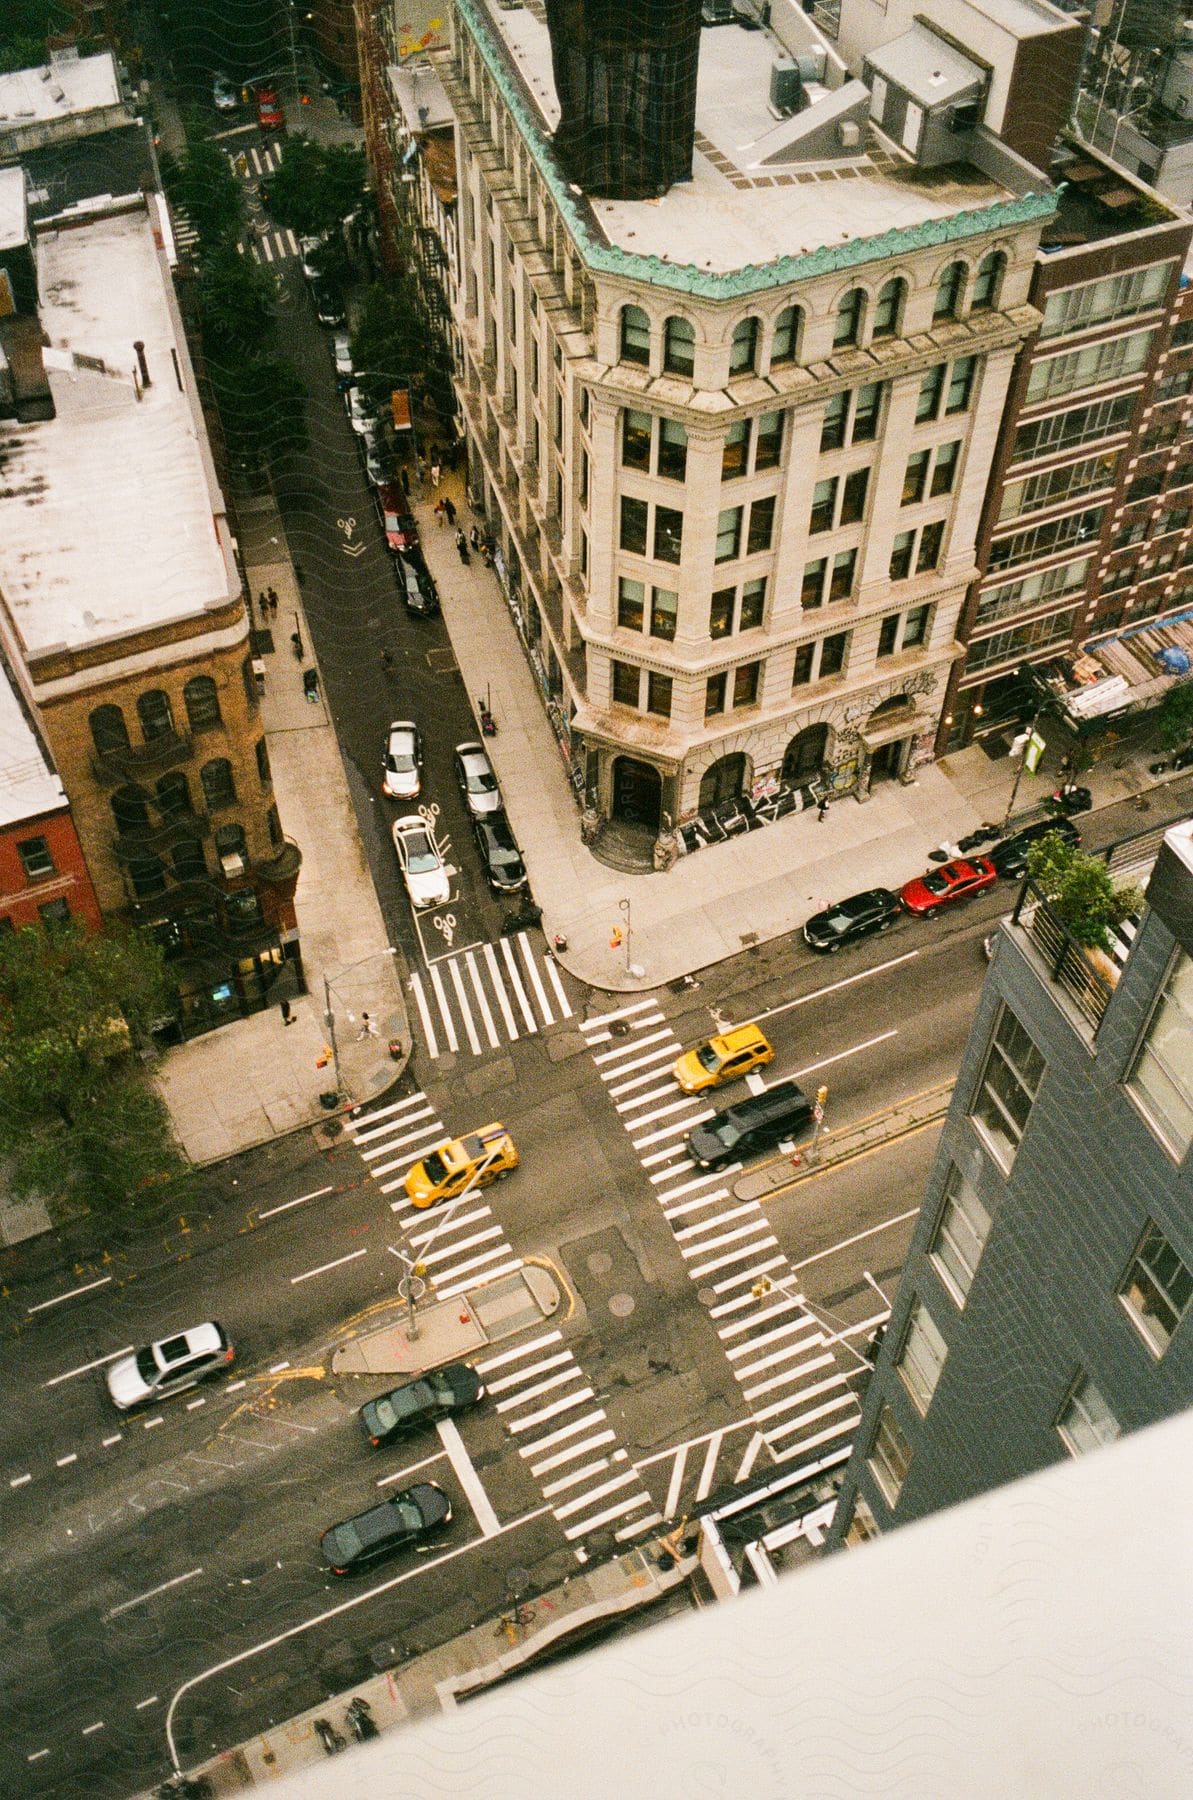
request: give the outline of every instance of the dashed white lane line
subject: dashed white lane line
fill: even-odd
[[[46,1388],[52,1388],[66,1381],[90,1372],[114,1361],[123,1356],[131,1354],[135,1348],[133,1344],[119,1350],[74,1368],[54,1377],[42,1384]]]
[[[159,1697],[155,1694],[135,1704],[135,1710],[144,1710],[153,1705],[159,1704]]]
[[[367,1254],[367,1249],[363,1247],[345,1256],[290,1278],[291,1284],[295,1285],[336,1268]]]
[[[31,1482],[33,1478],[31,1473],[27,1472],[17,1477],[11,1479],[9,1483],[10,1488],[17,1488],[22,1486]]]
[[[158,1595],[201,1576],[204,1572],[203,1567],[199,1566],[185,1573],[170,1579],[141,1594],[110,1609],[104,1617],[113,1618],[145,1603]]]
[[[457,1427],[450,1419],[439,1421],[437,1429],[455,1475],[468,1500],[483,1536],[487,1538],[496,1536],[500,1529],[499,1521],[466,1450]]]
[[[64,1292],[42,1302],[27,1308],[27,1316],[30,1316],[81,1296],[111,1282],[112,1276],[108,1275],[86,1284]]]
[[[329,1185],[255,1214],[259,1221],[274,1216],[332,1192],[334,1187]]]

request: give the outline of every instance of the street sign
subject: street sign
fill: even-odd
[[[1037,730],[1033,729],[1028,739],[1024,755],[1024,768],[1029,773],[1035,774],[1046,746],[1046,742]]]

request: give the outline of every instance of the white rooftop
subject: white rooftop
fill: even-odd
[[[118,104],[122,98],[114,58],[109,51],[90,56],[80,57],[67,56],[46,65],[0,74],[0,128],[60,118]]]
[[[784,133],[807,123],[808,111],[781,123],[769,109],[770,70],[784,48],[770,33],[733,24],[701,32],[693,180],[673,186],[662,199],[630,202],[592,198],[589,204],[610,242],[630,253],[650,255],[720,273],[922,223],[1013,198],[1011,190],[972,169],[963,184],[951,179],[925,180],[895,155],[876,157],[862,149],[810,164],[770,162]],[[529,8],[506,12],[496,0],[487,0],[489,17],[541,109],[546,130],[553,131],[559,119],[547,29]],[[698,148],[701,136],[711,145],[711,155]]]
[[[24,242],[27,232],[27,211],[25,174],[20,166],[0,169],[0,249],[10,248]]]
[[[166,622],[226,602],[232,587],[212,515],[221,502],[208,474],[196,416],[176,380],[171,354],[176,340],[150,217],[140,208],[37,238],[42,323],[51,345],[45,355],[58,417],[28,424],[0,419],[0,589],[32,656],[56,646],[77,646]],[[151,384],[137,400],[135,339],[143,339]]]
[[[0,827],[7,827],[67,807],[67,798],[59,777],[49,770],[37,739],[26,717],[6,670],[0,668]]]

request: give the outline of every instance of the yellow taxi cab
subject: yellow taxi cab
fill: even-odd
[[[512,1139],[502,1123],[491,1123],[470,1134],[438,1145],[409,1170],[404,1180],[405,1191],[411,1203],[418,1208],[426,1208],[460,1193],[471,1182],[479,1188],[518,1167],[520,1159]]]
[[[774,1049],[756,1024],[748,1024],[715,1036],[686,1053],[674,1064],[672,1074],[685,1093],[696,1093],[734,1080],[771,1061],[774,1056]]]

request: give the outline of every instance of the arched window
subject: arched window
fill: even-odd
[[[958,261],[949,265],[943,273],[938,284],[933,315],[935,320],[957,318],[964,289],[967,270],[964,263]]]
[[[247,844],[243,826],[235,821],[217,829],[215,836],[215,845],[217,853],[222,859],[236,854],[247,860]]]
[[[903,278],[893,277],[885,283],[879,293],[874,310],[872,333],[874,339],[887,338],[898,335],[906,292],[906,284]]]
[[[147,828],[149,824],[149,814],[146,795],[142,789],[134,786],[126,786],[118,789],[112,794],[110,802],[117,829],[121,834]]]
[[[216,683],[210,676],[202,675],[191,679],[184,687],[184,699],[191,731],[199,731],[217,726],[222,723]]]
[[[137,710],[144,739],[148,742],[153,740],[172,735],[174,730],[171,706],[167,694],[161,690],[149,690],[137,699]]]
[[[838,304],[833,341],[834,347],[843,347],[857,344],[860,336],[865,307],[865,295],[863,289],[855,288],[845,294]]]
[[[690,376],[694,373],[695,351],[695,331],[690,322],[682,317],[672,316],[666,320],[664,331],[664,367],[667,372]]]
[[[747,759],[743,753],[732,753],[714,762],[702,777],[699,793],[699,810],[706,813],[724,802],[739,799],[744,791],[747,774]]]
[[[823,766],[827,752],[829,731],[828,725],[822,723],[807,727],[789,742],[784,756],[781,773],[783,781],[795,785],[806,781],[819,773]]]
[[[113,704],[105,704],[91,711],[89,722],[95,748],[101,754],[128,749],[130,743],[127,725],[121,708]]]
[[[201,768],[200,777],[208,807],[214,809],[235,803],[236,796],[231,762],[226,759],[220,758],[208,762]]]
[[[651,336],[650,318],[644,310],[634,305],[626,305],[621,312],[620,341],[620,356],[622,361],[648,365],[650,360]]]
[[[1000,252],[991,250],[981,261],[976,272],[971,299],[971,311],[994,309],[999,303],[1001,286],[1007,258]]]
[[[802,309],[790,306],[782,310],[776,319],[773,331],[770,362],[772,367],[795,362],[799,353],[803,319]]]
[[[171,771],[158,780],[155,787],[155,801],[163,820],[171,820],[187,815],[192,809],[187,777],[180,771]]]
[[[757,318],[750,317],[739,322],[734,331],[730,354],[730,374],[735,375],[754,371],[757,365],[759,326]]]

